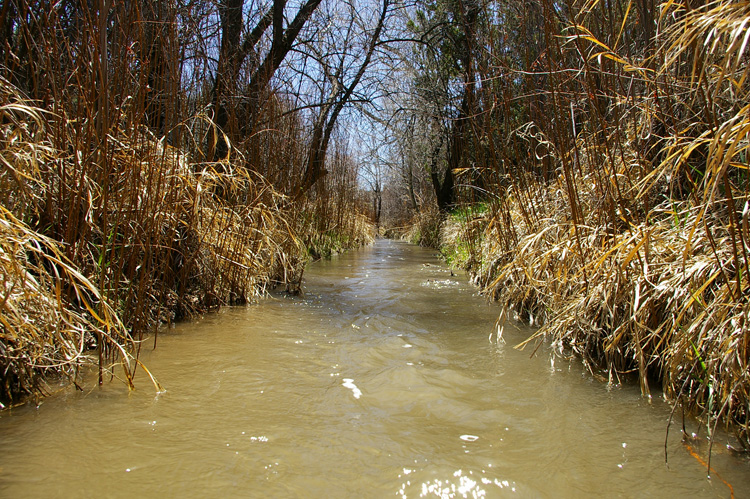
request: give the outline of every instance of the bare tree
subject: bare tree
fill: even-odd
[[[356,23],[362,22],[353,3],[347,2],[345,7],[349,21],[344,31],[345,37],[342,42],[343,48],[339,51],[327,46],[326,53],[318,52],[323,75],[330,84],[328,96],[321,105],[313,130],[308,163],[297,196],[303,195],[321,177],[326,173],[324,167],[328,146],[338,118],[343,109],[347,106],[371,63],[392,4],[389,0],[383,0],[374,28],[367,37],[361,53],[355,53],[352,37],[356,36]],[[352,60],[361,60],[358,66],[352,66]],[[337,59],[331,56],[338,53]]]
[[[258,61],[255,48],[269,27],[273,25],[272,43],[262,62],[257,65],[251,64],[251,75],[244,93],[251,101],[251,106],[258,103],[261,92],[267,85],[293,46],[300,32],[322,0],[307,0],[298,10],[293,20],[284,27],[286,0],[274,0],[273,5],[261,15],[252,29],[246,31],[242,38],[243,18],[243,0],[221,0],[219,4],[222,38],[216,81],[213,93],[216,111],[215,122],[221,129],[226,129],[231,120],[230,110],[237,106],[232,106],[233,97],[239,93],[238,87],[240,71],[247,58],[252,55],[254,63]],[[217,142],[209,153],[209,157],[222,158],[227,154],[227,143],[220,133]],[[236,133],[238,127],[235,123],[231,128]]]

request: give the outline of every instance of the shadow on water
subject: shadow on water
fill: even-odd
[[[304,297],[275,296],[249,307],[228,309],[161,333],[158,350],[146,352],[143,359],[168,390],[155,398],[144,378],[129,396],[118,383],[80,393],[69,391],[46,400],[39,408],[23,407],[0,415],[3,452],[0,461],[0,495],[5,497],[80,496],[126,497],[130,496],[363,497],[403,496],[472,497],[587,497],[648,496],[729,497],[729,489],[720,479],[707,480],[699,463],[682,446],[676,428],[669,443],[670,467],[664,466],[663,441],[670,408],[656,398],[650,406],[632,386],[608,388],[588,375],[576,361],[552,360],[543,346],[535,356],[511,348],[531,332],[508,325],[504,344],[487,341],[499,311],[476,294],[463,276],[452,276],[430,251],[382,239],[373,247],[309,265]],[[711,461],[739,498],[750,493],[749,463],[719,450]]]

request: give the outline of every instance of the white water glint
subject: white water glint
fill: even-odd
[[[346,388],[352,390],[352,393],[355,399],[359,399],[361,397],[362,393],[360,389],[354,384],[354,380],[349,378],[345,378],[343,379],[343,383],[342,385]]]

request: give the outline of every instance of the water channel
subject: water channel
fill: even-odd
[[[656,396],[650,405],[634,386],[609,387],[592,377],[577,360],[552,359],[545,345],[534,354],[512,348],[531,332],[507,324],[501,342],[488,340],[499,310],[477,295],[464,276],[453,276],[431,251],[382,239],[372,247],[309,265],[302,297],[274,296],[247,307],[229,308],[160,333],[156,350],[147,349],[142,358],[167,390],[157,395],[143,376],[131,394],[117,381],[83,391],[66,390],[43,401],[0,413],[0,497],[697,497],[730,497],[730,485],[737,498],[750,495],[750,461],[716,444],[712,464],[720,476],[707,480],[705,470],[690,451],[704,457],[706,448],[696,442],[690,450],[681,443],[678,422],[668,442],[669,466],[664,465],[664,440],[670,408]]]

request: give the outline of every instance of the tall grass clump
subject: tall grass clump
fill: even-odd
[[[434,248],[438,248],[440,244],[440,231],[445,217],[438,210],[428,208],[416,213],[404,235],[404,238],[413,244],[425,247]]]
[[[513,316],[541,327],[524,345],[546,338],[578,353],[592,370],[601,370],[613,382],[632,374],[638,378],[644,395],[660,384],[666,396],[705,418],[709,434],[720,420],[728,423],[743,446],[750,449],[750,333],[748,329],[750,228],[749,137],[748,26],[750,18],[747,2],[721,0],[693,6],[668,2],[653,10],[644,3],[614,2],[615,6],[596,1],[567,2],[561,12],[548,2],[530,3],[522,16],[510,17],[504,31],[491,32],[496,44],[521,36],[528,52],[523,60],[498,50],[480,60],[484,85],[475,98],[489,104],[477,110],[479,138],[472,138],[484,155],[484,202],[490,209],[476,217],[453,217],[444,238],[455,261],[471,271],[475,281],[505,308],[502,317]],[[530,40],[527,28],[538,21],[542,29]],[[499,95],[506,97],[506,107],[489,105]],[[496,78],[498,74],[515,75],[512,79]]]
[[[242,303],[273,285],[294,281],[301,275],[302,248],[287,217],[280,210],[283,199],[268,183],[229,163],[188,163],[188,155],[156,138],[145,128],[108,137],[111,175],[106,175],[95,164],[84,170],[78,162],[83,154],[73,143],[56,144],[55,127],[73,126],[66,118],[36,107],[6,80],[0,80],[2,95],[2,183],[2,262],[4,275],[2,333],[3,400],[10,403],[23,394],[43,392],[43,374],[63,373],[74,381],[84,365],[99,365],[100,377],[116,363],[125,366],[126,382],[130,383],[141,338],[166,322],[228,304]]]
[[[47,136],[47,117],[44,111],[33,106],[7,80],[0,78],[0,160],[3,164],[0,174],[0,270],[2,277],[0,296],[0,369],[2,376],[0,391],[0,405],[12,404],[19,394],[44,393],[45,386],[40,375],[53,373],[67,377],[75,382],[81,368],[97,362],[101,369],[119,360],[129,386],[137,362],[133,356],[135,346],[117,312],[103,296],[96,284],[67,257],[64,246],[29,226],[28,221],[34,218],[44,201],[44,175],[46,167],[56,161],[57,153]],[[96,347],[98,354],[92,358],[88,352]]]

